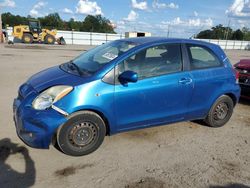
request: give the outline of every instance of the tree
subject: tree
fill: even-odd
[[[86,17],[81,28],[81,31],[92,32],[98,32],[100,25],[98,21],[99,20],[95,18],[97,17],[93,16],[90,15]]]
[[[236,30],[234,33],[233,31],[232,40],[243,40],[244,35],[242,31],[240,29]]]
[[[214,27],[212,27],[213,34],[212,37],[214,39],[230,39],[232,35],[233,30],[229,27],[225,27],[221,24],[218,25]]]
[[[242,30],[243,34],[243,40],[245,40],[250,41],[250,29],[245,27],[244,26]]]
[[[4,29],[7,25],[12,27],[16,25],[22,25],[27,24],[28,19],[26,17],[22,17],[18,15],[14,16],[16,15],[13,15],[9,12],[5,13],[3,13],[2,16],[2,21],[3,27]]]
[[[71,30],[80,31],[80,30],[82,26],[82,22],[75,21],[72,17],[69,21],[68,23],[67,21],[68,29],[69,30]]]
[[[92,32],[110,33],[115,33],[112,26],[110,21],[109,20],[105,18],[100,15],[95,16],[89,15],[85,18],[85,19],[81,28],[81,31]]]
[[[47,28],[50,29],[64,29],[64,25],[63,21],[60,17],[58,13],[54,13],[50,14],[47,16],[41,18],[37,18],[40,20],[42,26]]]
[[[211,28],[211,30],[205,30],[200,32],[197,36],[197,38],[204,39],[219,39],[236,40],[250,40],[250,32],[248,28],[243,28],[242,31],[239,29],[235,31],[233,31],[233,29],[229,27],[224,27],[224,26],[220,24],[216,26]]]
[[[213,34],[212,30],[203,30],[205,31],[201,31],[196,37],[196,38],[205,39],[210,39]]]

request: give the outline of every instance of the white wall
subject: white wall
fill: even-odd
[[[124,38],[124,35],[120,34],[99,33],[84,32],[68,31],[67,31],[58,31],[57,36],[57,37],[61,37],[61,35],[65,39],[67,44],[73,44],[92,45],[100,45],[109,41],[111,41],[119,39]]]

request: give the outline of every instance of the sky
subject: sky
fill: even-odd
[[[198,33],[202,30],[210,28],[219,24],[228,25],[233,28],[236,29],[244,27],[250,27],[250,0],[119,0],[51,0],[0,0],[0,13],[7,12],[24,16],[30,15],[34,17],[39,17],[47,15],[50,13],[58,12],[64,20],[68,20],[72,18],[79,21],[83,21],[86,15],[96,15],[101,14],[112,22],[116,27],[115,31],[118,33],[123,33],[127,31],[139,31],[150,32],[155,36],[184,37],[190,37]]]

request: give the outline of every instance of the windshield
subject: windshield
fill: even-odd
[[[29,24],[31,28],[39,28],[39,23],[38,22],[30,21]]]
[[[107,43],[90,50],[87,52],[82,54],[72,61],[76,66],[78,66],[81,71],[84,72],[94,73],[100,69],[106,64],[110,62],[130,49],[136,46],[138,44],[128,41],[121,41],[117,41],[109,42]]]

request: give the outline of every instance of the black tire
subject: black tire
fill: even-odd
[[[22,38],[22,42],[28,44],[34,43],[33,42],[33,36],[32,35],[28,33],[24,33]]]
[[[47,34],[45,37],[44,43],[47,44],[54,45],[56,40],[54,36]]]
[[[59,45],[66,45],[66,42],[64,38],[62,37],[60,37],[59,39],[59,43],[58,41]]]
[[[234,106],[233,100],[228,96],[224,95],[217,99],[211,108],[205,120],[204,120],[206,124],[212,127],[221,127],[227,123],[231,117],[233,112]]]
[[[89,154],[95,151],[102,143],[106,134],[106,127],[104,122],[102,118],[97,114],[93,112],[89,111],[84,111],[82,112],[78,112],[71,116],[69,120],[58,129],[57,134],[57,143],[63,153],[67,155],[74,156],[81,156]]]

